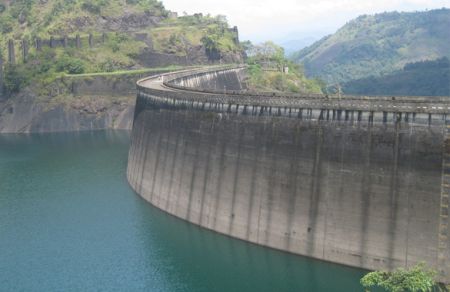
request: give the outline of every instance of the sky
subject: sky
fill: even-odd
[[[333,33],[340,27],[350,20],[362,14],[371,14],[388,11],[421,11],[445,7],[450,8],[450,0],[220,0],[162,0],[167,9],[181,13],[186,12],[190,14],[199,13],[217,15],[225,15],[232,26],[238,25],[241,40],[250,40],[256,43],[268,40],[281,41],[294,40],[313,37],[317,39],[328,34]]]

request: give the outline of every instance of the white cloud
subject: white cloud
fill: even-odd
[[[450,7],[450,0],[329,0],[227,0],[223,1],[211,0],[162,0],[167,9],[181,13],[185,11],[190,14],[200,12],[205,14],[209,13],[215,15],[219,14],[226,15],[232,25],[236,25],[240,28],[241,39],[249,39],[255,41],[260,41],[268,39],[278,39],[297,32],[299,38],[317,33],[331,33],[351,19],[363,14],[370,14],[387,11],[410,11]]]

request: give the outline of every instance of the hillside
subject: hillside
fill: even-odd
[[[174,52],[173,47],[179,42],[183,42],[182,46],[188,46],[205,45],[201,38],[208,35],[215,34],[218,47],[224,52],[239,50],[234,41],[237,37],[229,27],[226,19],[222,16],[214,17],[197,14],[190,16],[186,15],[179,17],[174,13],[166,10],[160,1],[152,0],[50,0],[43,1],[36,0],[20,0],[0,2],[0,19],[1,47],[6,48],[5,42],[10,39],[27,39],[32,40],[38,37],[43,38],[88,33],[98,34],[112,32],[117,33],[149,35],[145,42],[157,51],[182,54],[183,50],[179,49]],[[162,49],[165,45],[172,46],[170,50]]]
[[[231,28],[224,17],[198,14],[179,16],[165,9],[160,1],[152,0],[16,0],[0,2],[0,53],[4,66],[0,68],[0,132],[41,132],[74,131],[119,128],[130,130],[135,99],[135,82],[144,76],[192,65],[243,62],[243,53],[239,41],[237,28]]]
[[[0,5],[1,16],[0,17],[0,28],[4,37],[29,37],[38,36],[43,37],[53,35],[61,35],[82,32],[94,31],[98,32],[111,31],[135,31],[149,26],[153,26],[168,16],[170,14],[159,1],[153,0],[128,0],[124,1],[116,0],[50,0],[46,1],[32,0],[17,0],[13,1],[3,1]]]
[[[442,9],[422,12],[403,13],[393,12],[371,15],[363,15],[349,22],[335,33],[324,38],[310,46],[294,54],[293,59],[297,62],[304,64],[307,75],[311,77],[319,77],[330,84],[340,82],[372,76],[378,76],[402,69],[408,63],[426,60],[431,60],[450,55],[450,9]]]
[[[425,61],[407,64],[402,70],[383,76],[377,77],[371,77],[350,81],[342,86],[343,92],[347,94],[366,95],[396,95],[419,96],[450,96],[450,61],[446,58],[442,58],[434,61]]]
[[[230,28],[225,18],[199,14],[179,17],[175,14],[165,9],[161,2],[153,0],[29,0],[5,1],[0,4],[0,52],[6,61],[8,42],[12,39],[15,46],[16,62],[14,66],[6,65],[5,75],[11,74],[17,82],[12,88],[6,83],[6,92],[17,91],[30,83],[46,83],[62,73],[78,74],[83,73],[108,72],[177,65],[205,64],[223,62],[240,62],[242,58],[242,51],[239,45],[237,28]],[[28,43],[27,61],[22,57],[23,39]],[[42,48],[37,50],[37,39],[41,40]],[[76,43],[76,35],[80,36],[79,46]]]

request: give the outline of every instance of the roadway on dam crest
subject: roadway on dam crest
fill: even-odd
[[[413,265],[423,261],[438,271],[440,281],[449,282],[448,197],[450,193],[450,169],[444,166],[450,163],[450,144],[449,127],[450,99],[419,97],[369,97],[310,95],[288,95],[277,93],[258,93],[245,90],[245,67],[216,67],[171,73],[138,81],[138,94],[127,173],[129,183],[135,191],[152,204],[169,213],[205,228],[251,242],[305,256],[368,269],[389,269]]]
[[[276,107],[297,106],[314,109],[318,108],[323,109],[375,111],[411,113],[425,113],[432,114],[437,113],[445,114],[450,111],[450,103],[448,97],[409,97],[401,96],[397,97],[389,96],[348,96],[326,95],[309,94],[305,95],[278,93],[269,93],[265,92],[261,93],[248,91],[232,90],[225,91],[208,88],[198,88],[194,86],[189,86],[189,82],[180,86],[176,80],[167,81],[171,76],[170,72],[156,77],[151,77],[140,81],[139,83],[142,88],[147,88],[162,91],[167,91],[171,92],[175,91],[189,93],[195,92],[197,95],[221,97],[223,102],[235,101],[250,105],[255,104],[265,104]],[[184,70],[176,73],[182,75],[195,73],[196,71],[188,70]],[[205,70],[199,69],[197,71],[202,72]]]

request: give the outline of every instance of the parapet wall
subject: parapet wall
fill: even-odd
[[[129,182],[135,191],[151,203],[171,214],[203,227],[247,241],[298,254],[343,264],[370,269],[389,269],[408,266],[424,261],[439,271],[440,280],[450,282],[448,226],[448,196],[450,192],[450,149],[443,145],[450,145],[447,126],[450,103],[445,97],[432,102],[424,98],[343,97],[309,96],[299,97],[237,92],[227,94],[202,88],[195,91],[178,88],[193,84],[184,81],[171,88],[170,82],[180,78],[180,74],[165,76],[165,87],[148,79],[138,83],[138,95],[127,174]],[[206,72],[196,71],[190,75],[204,75]],[[185,81],[188,73],[183,72],[181,78]]]

